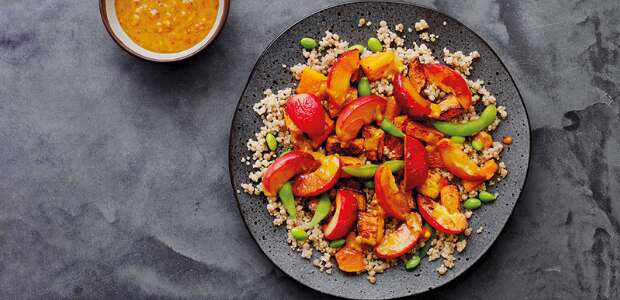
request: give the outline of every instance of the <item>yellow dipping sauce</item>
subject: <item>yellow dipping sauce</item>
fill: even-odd
[[[133,41],[147,50],[160,53],[174,53],[188,49],[200,42],[208,34],[216,20],[218,8],[218,0],[115,0],[116,13],[121,26]]]

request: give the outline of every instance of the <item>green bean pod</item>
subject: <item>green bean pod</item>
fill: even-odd
[[[343,171],[349,175],[354,177],[363,178],[370,178],[374,177],[374,175],[378,166],[374,164],[364,164],[366,165],[358,166],[346,166],[342,168]]]
[[[312,228],[319,224],[321,221],[327,217],[330,211],[331,207],[331,202],[327,194],[323,194],[320,199],[316,207],[315,212],[311,220],[308,224],[308,228]],[[308,235],[305,230],[300,227],[296,227],[291,230],[292,236],[297,240],[305,240]]]
[[[312,228],[319,224],[321,221],[327,217],[330,211],[331,207],[331,202],[328,195],[327,194],[323,194],[320,198],[318,203],[316,206],[315,212],[311,220],[308,225],[309,228]]]
[[[288,214],[291,219],[296,219],[296,205],[294,197],[292,191],[292,186],[289,181],[280,188],[278,194],[283,205]]]
[[[370,83],[367,77],[362,77],[359,81],[357,87],[358,91],[358,95],[359,97],[363,96],[367,96],[371,95],[371,88]]]
[[[458,144],[463,144],[465,142],[465,138],[461,136],[452,136],[451,139],[452,142]]]
[[[384,118],[379,127],[389,134],[396,137],[400,138],[404,138],[405,134],[389,120]]]
[[[403,169],[404,167],[404,161],[402,160],[392,160],[385,162],[392,172],[397,172]]]
[[[359,166],[348,166],[341,168],[344,172],[351,176],[361,178],[370,178],[374,177],[374,175],[379,165],[373,164],[366,164]],[[397,172],[403,169],[405,163],[401,160],[393,160],[385,162],[388,166],[392,172]]]
[[[497,110],[496,105],[492,104],[485,107],[479,118],[465,123],[454,123],[450,122],[440,121],[433,122],[433,126],[438,130],[443,133],[450,136],[471,136],[479,132],[493,123],[496,118]]]

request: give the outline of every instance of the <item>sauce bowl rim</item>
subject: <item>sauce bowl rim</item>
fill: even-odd
[[[161,63],[181,61],[191,57],[202,51],[215,41],[221,32],[226,22],[228,16],[230,4],[230,0],[218,0],[218,4],[222,6],[223,13],[217,17],[212,27],[209,32],[198,44],[203,43],[200,47],[195,49],[187,54],[173,57],[171,58],[159,58],[148,55],[148,52],[155,52],[144,49],[146,51],[137,51],[123,41],[120,38],[110,24],[110,18],[113,18],[108,12],[106,5],[107,2],[117,0],[100,0],[99,3],[100,15],[105,28],[116,44],[128,53],[134,56],[147,61]],[[161,53],[164,54],[169,54],[173,55],[187,50],[188,49],[174,53]]]

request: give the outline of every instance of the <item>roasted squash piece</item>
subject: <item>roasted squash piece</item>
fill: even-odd
[[[393,160],[399,160],[403,158],[404,152],[404,143],[402,138],[398,138],[390,135],[386,135],[385,140],[384,154],[385,154],[388,159]]]
[[[360,272],[365,270],[366,265],[362,248],[360,243],[356,239],[355,233],[351,232],[347,237],[346,241],[345,246],[336,252],[335,257],[338,267],[341,271],[346,272]]]
[[[388,78],[394,75],[394,74],[402,72],[404,70],[404,66],[402,62],[396,55],[393,51],[386,51],[384,52],[380,52],[369,55],[360,60],[360,64],[365,74],[369,80],[374,81],[379,80],[383,78]]]
[[[410,120],[406,124],[405,129],[405,133],[408,135],[425,142],[426,143],[432,145],[436,144],[440,140],[444,137],[443,133],[442,133],[435,129],[419,123]]]
[[[400,107],[396,100],[393,96],[389,96],[385,98],[387,102],[386,109],[384,113],[384,118],[389,119],[387,120],[392,120],[400,114]]]
[[[354,195],[358,203],[358,209],[359,211],[363,211],[366,210],[366,197],[364,193],[360,192],[361,185],[360,183],[360,188],[358,188]],[[355,180],[358,184],[359,184],[359,181]]]
[[[425,148],[426,152],[426,156],[429,168],[443,168],[444,166],[443,161],[438,151],[436,151],[435,147],[431,145],[427,145]]]
[[[308,152],[313,152],[313,146],[311,141],[305,137],[303,133],[286,114],[284,114],[285,124],[291,135],[294,150]]]
[[[424,70],[421,63],[420,63],[418,59],[414,59],[409,65],[408,72],[408,76],[411,83],[415,90],[419,93],[422,89],[426,83],[426,77],[424,73]]]
[[[447,185],[442,187],[440,191],[440,203],[447,209],[449,213],[453,213],[460,212],[461,195],[457,186],[453,185]]]
[[[477,189],[484,181],[473,181],[461,180],[461,182],[466,192],[471,192]]]
[[[360,155],[364,153],[364,139],[362,138],[355,139],[348,143],[343,143],[339,140],[337,136],[333,135],[327,138],[326,147],[326,152],[329,154],[337,154],[351,156],[356,156]]]
[[[299,84],[298,85],[296,91],[297,94],[301,94],[306,93],[311,94],[321,99],[327,98],[327,77],[321,73],[307,66],[302,72]]]
[[[393,120],[394,125],[402,131],[405,132],[406,126],[406,125],[409,121],[409,119],[407,115],[400,115],[396,117]]]
[[[365,126],[362,131],[362,136],[364,139],[364,148],[366,155],[367,159],[374,161],[380,160],[382,158],[384,142],[385,134],[383,130],[373,126]]]
[[[384,231],[385,218],[384,213],[380,206],[376,205],[375,206],[369,207],[368,211],[362,212],[364,211],[358,212],[358,217],[357,230],[362,243],[367,245],[374,246],[380,242],[383,239]]]
[[[435,171],[429,171],[427,178],[423,185],[416,188],[418,192],[432,199],[434,199],[438,197],[443,186],[447,185],[447,179],[441,176],[442,175]]]
[[[473,139],[474,141],[477,140],[481,142],[483,146],[483,149],[487,149],[493,146],[493,139],[491,135],[485,131],[481,131],[475,135]]]

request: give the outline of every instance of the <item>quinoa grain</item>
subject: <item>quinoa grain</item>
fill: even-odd
[[[422,19],[420,20],[414,24],[414,27],[417,32],[422,31],[429,28],[430,27],[426,20]]]
[[[362,27],[366,24],[366,20],[364,18],[360,18],[358,21],[358,27]]]

